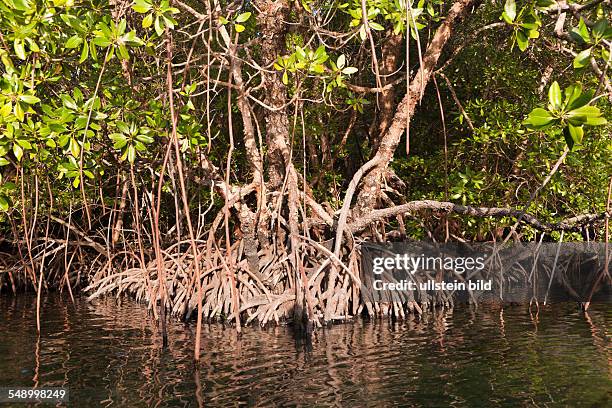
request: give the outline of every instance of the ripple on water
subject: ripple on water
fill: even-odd
[[[455,407],[527,405],[612,406],[612,380],[610,336],[612,314],[608,305],[595,305],[586,317],[573,305],[543,306],[536,315],[524,307],[473,310],[458,308],[421,319],[412,318],[402,322],[360,320],[317,331],[310,345],[294,339],[289,327],[245,328],[240,340],[231,326],[207,325],[203,328],[201,369],[195,373],[192,361],[193,327],[172,321],[168,326],[170,344],[168,350],[161,350],[161,338],[151,316],[140,306],[128,300],[105,299],[90,303],[78,299],[75,305],[51,295],[43,301],[42,336],[37,340],[35,321],[35,301],[25,296],[20,298],[0,297],[0,384],[32,386],[36,377],[40,385],[53,386],[70,385],[72,402],[79,406],[109,405],[122,406],[197,406],[198,395],[205,406],[337,405],[342,406],[450,406]]]

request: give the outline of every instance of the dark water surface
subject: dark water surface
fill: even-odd
[[[35,299],[25,296],[17,297],[0,295],[0,386],[65,386],[70,388],[70,406],[86,407],[109,406],[230,406],[245,405],[268,406],[425,406],[429,407],[550,406],[612,407],[612,349],[611,344],[612,308],[605,304],[594,305],[585,315],[573,304],[546,306],[535,316],[522,306],[508,307],[503,310],[458,308],[423,320],[416,319],[401,323],[357,321],[317,331],[311,345],[296,341],[288,327],[244,329],[242,338],[238,340],[234,329],[216,325],[204,326],[202,363],[199,373],[193,370],[192,355],[194,327],[176,322],[169,323],[170,349],[162,350],[160,337],[154,323],[141,306],[126,300],[105,299],[91,303],[78,299],[76,304],[52,296],[45,299],[41,339],[37,342],[35,316]]]

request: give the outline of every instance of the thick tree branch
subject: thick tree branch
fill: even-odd
[[[565,219],[556,223],[549,223],[538,220],[535,216],[520,210],[511,208],[487,207],[478,207],[466,206],[448,202],[444,202],[429,200],[423,200],[419,201],[413,201],[405,204],[383,209],[376,210],[350,224],[348,229],[353,233],[357,233],[363,230],[371,223],[389,218],[399,214],[411,213],[422,210],[434,210],[471,216],[482,217],[510,217],[518,219],[522,217],[521,221],[539,230],[547,232],[552,231],[574,231],[578,230],[583,226],[605,219],[611,215],[610,213],[592,214],[585,214]]]

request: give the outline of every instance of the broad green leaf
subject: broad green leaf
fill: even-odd
[[[20,103],[15,103],[14,107],[13,112],[16,118],[21,122],[25,121],[24,120],[24,111]]]
[[[88,42],[86,41],[84,42],[83,43],[83,48],[82,46],[81,54],[79,60],[79,64],[83,63],[88,57],[89,53],[89,49]]]
[[[608,28],[608,24],[606,20],[604,19],[600,19],[602,20],[597,21],[593,27],[592,32],[593,36],[598,40],[604,37],[607,29]]]
[[[583,137],[584,135],[584,131],[582,126],[574,126],[569,124],[563,131],[566,142],[571,151],[577,145],[582,144]]]
[[[368,22],[369,25],[371,29],[378,31],[383,31],[384,29],[385,28],[381,25],[375,22]]]
[[[557,3],[553,0],[537,0],[536,3],[536,5],[538,8],[545,9],[552,6],[556,4]]]
[[[527,118],[523,123],[535,129],[543,129],[551,125],[555,121],[555,117],[552,116],[550,112],[544,109],[540,108],[536,108],[530,112]]]
[[[125,133],[129,133],[130,131],[129,125],[126,123],[122,121],[117,121],[116,124],[117,128],[122,132]]]
[[[579,108],[573,110],[567,113],[566,116],[567,120],[572,124],[576,126],[583,124],[593,123],[595,125],[600,124],[604,124],[605,122],[601,123],[599,119],[601,116],[601,111],[595,106],[586,105]]]
[[[346,60],[344,54],[343,54],[339,56],[336,63],[338,69],[340,69],[344,68]]]
[[[127,148],[127,158],[130,163],[134,163],[136,156],[136,151],[133,145],[129,145]]]
[[[65,107],[71,110],[76,110],[79,108],[78,107],[75,102],[70,95],[66,94],[61,94],[60,97],[64,106]]]
[[[17,161],[21,161],[21,160],[23,156],[23,149],[16,143],[14,143],[13,146],[13,153],[17,160]]]
[[[359,71],[358,70],[356,67],[347,67],[342,70],[342,72],[343,74],[350,75],[355,73]]]
[[[129,54],[125,45],[121,44],[118,47],[118,53],[122,60],[129,60]]]
[[[565,109],[566,111],[570,111],[584,106],[588,104],[592,99],[594,94],[594,90],[582,91],[580,95],[578,95],[570,101],[569,100]]]
[[[0,195],[0,210],[7,212],[9,209],[9,203],[7,199],[4,195]]]
[[[511,21],[514,21],[516,17],[516,5],[515,0],[506,0],[504,7],[504,11],[508,17]]]
[[[361,25],[360,29],[359,30],[360,39],[363,41],[365,41],[367,37],[367,35],[366,30],[364,25]]]
[[[80,146],[78,142],[73,138],[71,138],[69,148],[71,153],[75,158],[80,156]]]
[[[152,25],[153,21],[153,13],[146,15],[142,22],[142,27],[144,28],[148,28]]]
[[[16,141],[23,149],[27,150],[31,150],[32,148],[32,146],[29,141],[28,141],[24,139],[16,139]]]
[[[79,46],[83,40],[82,39],[79,35],[75,35],[71,37],[66,41],[65,46],[66,48],[71,49],[75,48]]]
[[[113,148],[117,149],[117,150],[121,149],[126,146],[127,142],[127,138],[122,134],[117,133],[109,134],[109,138],[114,142]]]
[[[5,158],[3,157],[0,157],[0,166],[5,166],[9,164],[11,163]]]
[[[112,42],[105,37],[97,37],[92,40],[92,42],[97,46],[102,47],[106,47],[110,45],[111,43]]]
[[[28,104],[34,104],[40,102],[40,99],[37,97],[33,95],[20,95],[18,99]]]
[[[251,16],[251,12],[246,12],[239,15],[238,16],[235,21],[238,23],[242,23],[247,21],[250,17]]]
[[[163,16],[163,19],[166,26],[170,29],[174,29],[174,28],[176,24],[176,20],[173,18],[169,16]]]
[[[508,24],[512,24],[513,23],[513,19],[510,18],[505,11],[503,11],[501,16],[504,21]]]
[[[607,122],[606,118],[602,117],[588,117],[586,123],[585,121],[585,125],[590,126],[599,126],[607,124]]]
[[[570,32],[570,36],[576,41],[580,44],[585,44],[590,42],[590,37],[588,29],[583,19],[581,18],[577,27],[574,27]]]
[[[550,86],[548,94],[549,103],[552,109],[559,109],[561,106],[562,100],[562,96],[561,92],[560,87],[557,81],[554,81],[552,85]]]
[[[136,0],[132,6],[133,10],[139,13],[145,13],[149,11],[152,7],[152,3],[142,0]]]
[[[529,41],[528,38],[522,30],[517,30],[516,33],[516,39],[518,46],[521,51],[525,51],[527,49]]]
[[[0,116],[3,116],[1,117],[6,118],[11,112],[13,107],[11,103],[7,101],[0,109]],[[1,138],[2,138],[1,134],[0,137]]]
[[[236,32],[238,32],[239,33],[244,31],[245,30],[245,26],[244,26],[240,24],[236,24],[234,25]]]
[[[163,27],[159,17],[160,16],[156,16],[154,23],[154,28],[157,35],[161,37],[163,33]]]
[[[22,60],[26,59],[25,49],[22,41],[18,39],[14,39],[14,49],[17,56],[19,58]]]
[[[565,90],[564,92],[565,96],[563,104],[564,108],[568,108],[575,101],[579,98],[582,93],[582,86],[580,83],[576,83],[576,84],[568,86]]]
[[[592,48],[588,48],[588,49],[582,51],[578,54],[576,56],[573,61],[573,67],[576,68],[581,68],[587,65],[588,61],[590,60]]]
[[[143,143],[148,144],[149,144],[153,143],[154,139],[148,135],[140,134],[136,136],[136,139]]]

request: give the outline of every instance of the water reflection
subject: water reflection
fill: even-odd
[[[376,406],[400,405],[405,406],[610,406],[612,402],[612,350],[610,344],[611,310],[608,305],[595,305],[585,314],[572,304],[541,307],[536,313],[527,307],[443,310],[420,320],[412,316],[402,322],[358,321],[315,332],[311,341],[294,337],[287,327],[247,328],[239,339],[234,329],[217,325],[203,326],[202,365],[195,371],[192,361],[193,327],[177,322],[168,324],[170,346],[163,351],[161,337],[151,317],[139,306],[128,300],[110,298],[90,303],[80,300],[73,304],[51,296],[45,299],[40,340],[36,334],[34,298],[9,296],[0,298],[0,385],[69,386],[73,406],[269,406],[273,405]]]

